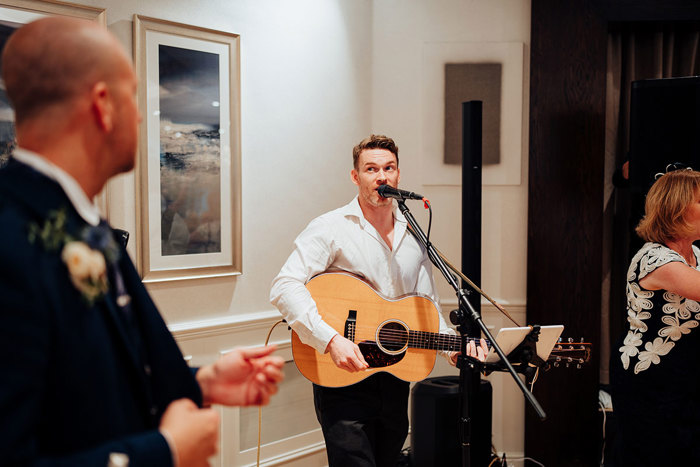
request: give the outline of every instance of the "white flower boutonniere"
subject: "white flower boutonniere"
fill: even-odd
[[[61,256],[68,269],[72,283],[83,295],[88,303],[92,303],[108,291],[108,284],[106,272],[106,264],[104,256],[102,253],[89,247],[85,242],[73,241],[66,244],[63,248]]]
[[[71,281],[87,303],[91,305],[104,296],[109,289],[109,283],[107,277],[107,265],[115,263],[119,258],[120,252],[110,228],[105,225],[84,228],[78,235],[71,235],[66,230],[66,213],[64,209],[50,213],[43,226],[33,223],[29,227],[29,243],[40,242],[48,252],[61,250],[61,258],[67,267]]]

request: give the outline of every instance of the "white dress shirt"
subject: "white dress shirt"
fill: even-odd
[[[432,265],[426,252],[407,229],[407,221],[398,209],[394,208],[394,226],[393,249],[389,247],[376,230],[363,216],[357,196],[349,204],[314,219],[296,239],[294,250],[273,282],[270,297],[271,303],[277,307],[303,343],[312,346],[320,353],[324,353],[328,344],[337,332],[322,320],[315,303],[305,286],[306,282],[316,275],[326,271],[341,270],[361,276],[381,294],[388,298],[393,298],[410,293],[420,293],[439,303],[432,274]],[[440,332],[453,333],[443,319],[440,314]]]

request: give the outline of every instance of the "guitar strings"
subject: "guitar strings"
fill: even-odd
[[[461,338],[459,335],[445,334],[423,331],[418,331],[402,329],[384,329],[379,331],[379,336],[383,343],[392,344],[403,344],[407,342],[414,344],[419,344],[434,345],[441,344],[441,346],[452,346],[459,345]],[[371,337],[376,337],[377,331],[377,327],[352,325],[349,330],[355,332],[356,340],[362,340],[358,337],[358,333],[364,335],[368,330]],[[491,344],[488,339],[468,337],[466,342],[473,342],[478,345],[483,339],[490,349]]]
[[[428,331],[423,331],[400,329],[381,329],[371,326],[361,326],[353,325],[348,329],[356,334],[367,334],[372,337],[376,337],[378,331],[381,337],[387,337],[398,338],[394,342],[400,342],[405,341],[408,334],[408,340],[414,340],[422,338],[432,338],[436,340],[450,341],[454,340],[459,341],[462,336],[454,334],[439,333]],[[483,338],[467,337],[467,341],[477,343],[483,340],[489,345],[492,345],[489,339]],[[583,345],[587,343],[567,342],[559,342],[556,344],[564,344],[568,346],[574,346],[578,344]]]
[[[454,334],[437,333],[428,331],[422,331],[402,329],[378,329],[377,327],[367,326],[361,326],[353,325],[349,329],[361,332],[365,332],[369,331],[370,334],[374,335],[378,332],[383,336],[388,336],[403,337],[409,334],[414,336],[419,335],[434,337],[437,339],[452,340],[456,339],[459,340],[461,336]],[[478,342],[483,338],[477,338],[469,337],[468,340]],[[490,343],[488,339],[483,339],[488,343]]]
[[[379,336],[383,344],[407,344],[423,344],[427,346],[438,346],[442,347],[459,345],[461,340],[461,336],[457,335],[437,333],[426,331],[420,331],[401,329],[385,329],[379,331]],[[370,326],[360,326],[354,325],[349,328],[355,333],[355,340],[360,341],[364,340],[360,336],[364,337],[363,331],[370,330],[368,337],[373,338],[377,337],[377,328]],[[576,353],[581,351],[581,348],[576,348],[577,343],[572,343],[556,343],[554,349],[559,353]],[[490,350],[491,344],[489,339],[482,338],[466,337],[467,343],[473,342],[478,346],[483,339]],[[584,343],[577,344],[583,345]]]

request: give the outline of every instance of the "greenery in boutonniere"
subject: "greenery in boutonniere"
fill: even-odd
[[[31,223],[29,227],[28,239],[30,243],[39,243],[48,251],[61,251],[61,257],[68,269],[72,283],[81,292],[82,296],[89,305],[102,298],[109,288],[107,277],[107,264],[112,264],[118,261],[120,253],[119,247],[113,237],[111,229],[105,224],[101,224],[95,227],[87,226],[75,235],[67,232],[66,227],[66,210],[65,208],[55,211],[51,211],[43,224]]]

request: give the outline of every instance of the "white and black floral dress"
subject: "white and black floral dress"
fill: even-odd
[[[688,264],[680,254],[661,244],[647,242],[634,257],[628,270],[626,291],[628,329],[620,342],[612,351],[612,371],[613,407],[618,429],[616,447],[618,462],[614,465],[673,465],[677,462],[698,461],[689,465],[700,465],[700,328],[700,303],[665,290],[645,290],[638,282],[659,267],[676,261]],[[700,259],[700,249],[692,246],[696,259]]]

